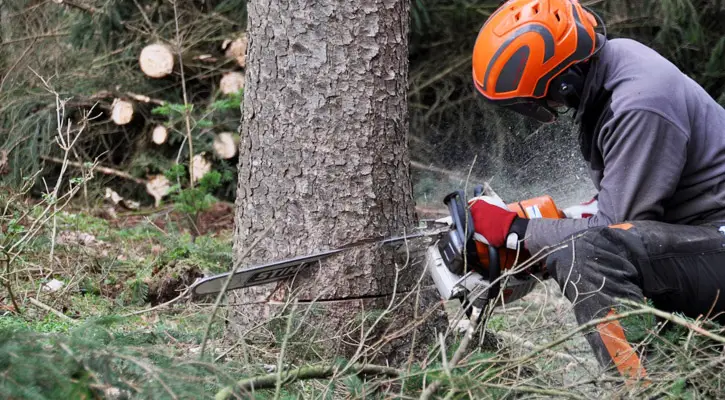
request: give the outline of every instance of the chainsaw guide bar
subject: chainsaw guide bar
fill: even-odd
[[[387,246],[398,244],[404,249],[407,241],[422,238],[431,238],[436,237],[445,232],[448,228],[427,228],[425,230],[407,235],[390,238],[377,241],[361,241],[335,249],[320,252],[310,255],[300,256],[259,265],[244,269],[237,269],[227,287],[227,291],[239,289],[261,285],[293,277],[300,271],[314,263],[339,253],[366,245],[372,246],[376,245]],[[197,280],[191,287],[192,295],[207,295],[221,292],[224,284],[232,271]],[[436,225],[441,223],[433,223]]]

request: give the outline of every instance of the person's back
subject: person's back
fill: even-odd
[[[631,219],[651,219],[683,224],[725,220],[725,129],[725,110],[699,85],[662,56],[643,44],[629,39],[608,40],[593,63],[584,89],[592,91],[584,94],[581,119],[584,135],[591,137],[597,135],[597,126],[605,128],[592,141],[595,145],[584,151],[596,172],[592,175],[596,186],[601,180],[601,155],[607,149],[617,147],[618,152],[638,151],[643,152],[655,151],[673,155],[664,160],[664,165],[644,165],[640,168],[669,172],[679,177],[674,194],[663,200],[661,216],[651,212],[640,213],[635,209],[607,223]],[[676,128],[668,133],[676,132],[683,137],[675,139],[664,137],[656,141],[665,148],[622,148],[622,143],[611,143],[605,135],[608,127],[621,121],[623,115],[635,110],[646,110],[666,120]],[[655,178],[652,182],[641,182],[648,185],[663,185]],[[637,140],[630,140],[627,145],[635,147]],[[651,203],[650,199],[639,199],[639,203]],[[636,130],[626,134],[637,135],[643,132]],[[685,142],[686,154],[678,145]],[[641,158],[631,157],[631,162]],[[663,175],[654,171],[656,177]],[[604,100],[611,96],[611,102]],[[638,191],[642,188],[632,187]]]

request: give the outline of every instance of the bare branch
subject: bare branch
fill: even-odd
[[[118,177],[132,181],[141,185],[145,185],[147,183],[144,179],[137,178],[125,172],[106,167],[101,166],[97,166],[96,171],[109,175],[113,175]],[[46,161],[62,164],[64,160],[58,158],[47,156],[41,156],[40,158]],[[67,165],[77,168],[84,169],[83,163],[71,161],[67,161]]]
[[[94,14],[99,11],[93,7],[80,4],[67,0],[53,0],[54,3],[67,6],[67,7],[76,9],[92,15],[93,14]]]
[[[79,322],[72,318],[53,308],[47,305],[32,297],[29,297],[28,300],[34,305],[42,309],[52,313],[57,316],[66,321],[75,323]]]

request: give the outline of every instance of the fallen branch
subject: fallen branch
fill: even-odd
[[[96,166],[94,171],[100,172],[108,175],[112,175],[132,181],[141,185],[146,185],[147,182],[143,179],[137,178],[125,172],[106,167],[100,166]],[[40,158],[43,160],[61,164],[64,162],[63,160],[58,158],[47,156],[41,156]],[[77,168],[84,169],[83,163],[71,161],[67,161],[68,165]]]
[[[32,36],[28,36],[19,38],[9,39],[0,43],[0,47],[1,46],[12,44],[25,41],[33,40],[33,41],[41,39],[55,38],[57,37],[68,36],[70,32],[61,31],[63,32],[52,32],[40,34]]]
[[[126,314],[122,315],[123,318],[139,315],[151,312],[165,307],[173,304],[186,297],[191,292],[191,287],[189,287],[177,297],[170,300],[166,302],[152,307],[147,309],[136,311]]]
[[[139,94],[132,92],[118,92],[107,90],[102,90],[90,96],[89,99],[92,100],[114,98],[120,98],[127,97],[143,103],[150,103],[159,105],[163,106],[167,103],[163,100],[149,97],[145,95]]]
[[[644,311],[684,327],[699,334],[716,341],[725,344],[725,337],[716,334],[706,330],[699,326],[673,314],[656,309],[641,303],[639,303],[626,299],[620,299],[619,301],[623,304],[639,308]]]
[[[215,395],[215,400],[224,400],[232,397],[235,389],[245,391],[267,389],[274,388],[278,381],[288,384],[299,380],[320,379],[325,379],[335,375],[344,366],[326,366],[309,366],[279,373],[273,373],[252,378],[248,378],[238,381],[235,385],[224,388]],[[344,367],[349,374],[362,375],[384,375],[389,377],[396,378],[401,375],[401,371],[391,367],[374,365],[358,364]]]
[[[631,316],[652,314],[682,326],[718,342],[725,343],[725,337],[715,334],[670,313],[664,312],[637,302],[626,299],[616,299],[617,302],[635,307],[638,307],[638,309],[628,311],[589,321],[580,325],[575,329],[548,343],[538,346],[526,355],[512,360],[507,361],[512,364],[525,362],[533,358],[537,355],[558,345],[566,341],[577,334],[592,328],[600,324],[620,320]]]
[[[549,389],[526,386],[515,385],[511,386],[494,384],[488,383],[484,383],[485,386],[502,390],[525,393],[543,395],[543,396],[560,398],[583,399],[587,398],[573,393],[558,390],[550,388]]]
[[[12,305],[14,308],[16,313],[22,314],[22,310],[19,306],[16,299],[15,295],[8,277],[10,276],[10,256],[2,250],[3,257],[0,261],[2,263],[5,265],[5,272],[7,276],[0,277],[0,281],[2,281],[2,284],[6,289],[10,298]]]
[[[542,352],[542,353],[566,362],[572,362],[596,368],[599,366],[589,360],[577,358],[577,357],[564,353],[555,351],[550,349],[548,349]],[[531,350],[536,349],[537,345],[509,332],[501,331],[495,331],[496,335],[502,338],[510,341],[521,347]]]
[[[462,360],[465,353],[467,352],[469,344],[477,328],[480,316],[486,310],[473,307],[469,325],[466,334],[461,341],[452,358],[447,369],[448,374],[450,377],[450,370],[456,367],[458,363]],[[420,397],[421,400],[426,400],[431,398],[442,384],[441,380],[435,381],[423,391]]]
[[[49,306],[41,302],[34,298],[30,297],[29,300],[32,304],[42,309],[52,313],[64,320],[74,323],[77,323],[78,321]]]
[[[137,101],[147,103],[151,103],[156,104],[162,106],[166,104],[166,102],[162,100],[158,99],[155,99],[148,96],[131,92],[126,92],[125,94],[129,97]]]
[[[236,265],[233,270],[229,274],[225,280],[213,306],[201,343],[200,358],[203,358],[209,334],[210,333],[214,318],[221,302],[227,291],[228,287],[238,268]],[[237,259],[244,259],[269,232],[273,225],[271,223],[263,232],[256,237],[254,241]]]
[[[76,3],[72,1],[64,0],[53,0],[54,3],[67,6],[70,8],[72,8],[85,12],[89,14],[95,14],[98,10],[93,7],[92,7]]]
[[[529,353],[521,357],[504,361],[513,364],[520,364],[532,359],[538,355],[565,342],[579,333],[595,327],[600,324],[615,321],[632,316],[648,314],[650,311],[639,309],[641,310],[633,310],[626,312],[597,319],[590,320],[556,339],[547,343],[536,347]]]

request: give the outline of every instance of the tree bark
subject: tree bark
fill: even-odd
[[[271,223],[271,232],[243,262],[248,265],[329,249],[360,240],[385,237],[408,231],[416,222],[409,172],[407,94],[408,1],[402,0],[364,0],[353,2],[286,2],[279,0],[253,0],[248,3],[249,20],[247,65],[239,162],[239,176],[235,233],[235,258]],[[237,303],[257,303],[236,308],[235,326],[249,339],[255,325],[275,315],[282,307],[275,303],[290,297],[292,289],[299,303],[298,313],[311,310],[305,306],[314,300],[314,314],[295,322],[298,336],[317,352],[350,357],[362,342],[368,345],[382,339],[383,343],[364,350],[364,358],[396,363],[407,359],[411,350],[420,357],[435,339],[434,329],[445,328],[445,318],[435,290],[423,290],[403,301],[406,292],[416,290],[419,277],[424,273],[422,264],[404,266],[405,258],[385,248],[350,251],[327,260],[291,282],[240,291]],[[361,315],[371,316],[392,303],[398,305],[368,338],[360,334],[371,326],[370,319],[360,328]],[[428,320],[406,334],[392,333],[403,327],[414,323],[429,311]],[[396,264],[400,271],[396,280]]]

